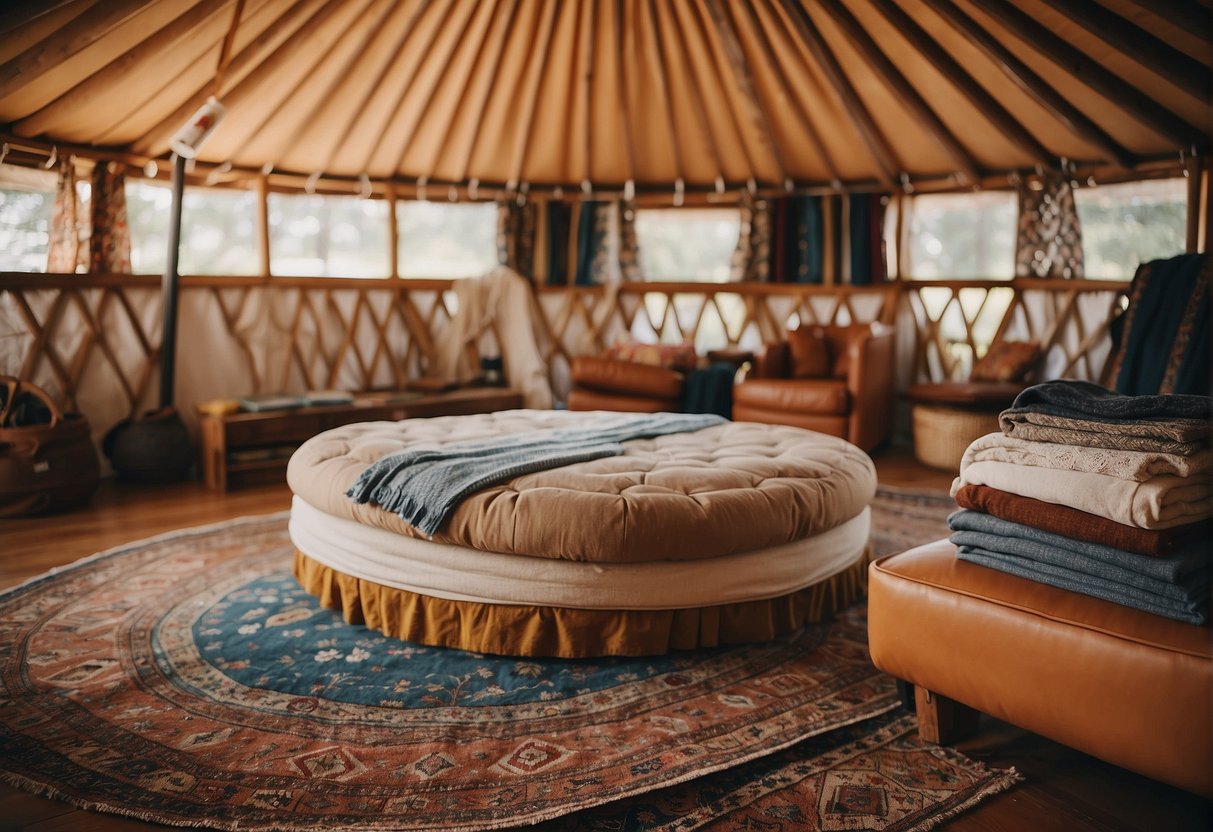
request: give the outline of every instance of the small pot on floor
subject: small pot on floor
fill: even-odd
[[[191,437],[175,407],[165,407],[144,414],[135,420],[124,420],[113,427],[105,436],[102,447],[117,475],[122,479],[138,483],[159,484],[175,482],[185,479],[195,458]]]

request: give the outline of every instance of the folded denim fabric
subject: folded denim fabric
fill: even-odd
[[[1031,551],[1031,547],[1004,542],[998,537],[977,532],[957,531],[950,536],[950,541],[958,546],[963,545],[1006,556],[1018,558],[1020,562],[1046,571],[1060,569],[1071,575],[1083,577],[1090,581],[1115,585],[1121,592],[1157,602],[1166,601],[1177,603],[1186,603],[1205,596],[1209,582],[1209,569],[1200,570],[1187,576],[1184,583],[1170,583],[1105,564],[1081,563],[1082,558],[1066,558],[1056,551],[1042,557],[1040,553]]]
[[[1075,592],[1187,623],[1203,625],[1208,621],[1208,597],[1197,601],[1181,602],[1129,591],[1126,587],[1111,582],[1094,579],[1087,575],[1024,560],[1012,556],[968,546],[958,548],[958,558],[1043,584]]]
[[[1213,555],[1206,541],[1194,541],[1168,557],[1148,557],[1092,542],[1069,538],[1031,526],[1006,520],[987,514],[962,508],[948,516],[948,527],[955,532],[971,532],[994,537],[999,543],[987,544],[972,539],[967,542],[1093,574],[1101,574],[1116,580],[1133,582],[1135,575],[1168,584],[1184,584],[1186,577],[1203,569],[1207,572],[1213,559]]]
[[[1086,447],[1027,440],[997,432],[980,437],[971,443],[964,453],[961,465],[981,461],[993,461],[1053,469],[1088,472],[1139,482],[1143,482],[1155,476],[1166,475],[1190,477],[1209,473],[1213,468],[1213,451],[1207,448],[1190,455],[1156,452],[1148,452],[1096,447]]]
[[[1091,418],[1112,421],[1135,421],[1147,418],[1213,419],[1213,397],[1187,394],[1155,395],[1127,395],[1118,393],[1090,382],[1075,380],[1053,380],[1028,387],[1017,396],[1009,410],[1013,412],[1027,410],[1074,418]]]
[[[1148,529],[1164,529],[1197,521],[1213,515],[1213,496],[1208,475],[1183,478],[1163,474],[1140,483],[1099,474],[1051,469],[989,461],[966,464],[962,461],[959,477],[955,480],[951,492],[953,496],[963,485],[978,484],[1095,514],[1117,522]]]
[[[1000,415],[1000,428],[1005,435],[1026,440],[1076,446],[1189,455],[1210,446],[1210,423],[1204,419],[1143,419],[1136,422],[1114,421],[1065,417],[1030,411],[1005,410]]]
[[[1213,536],[1213,521],[1207,519],[1163,530],[1141,529],[1073,508],[1022,496],[983,485],[964,485],[955,493],[955,500],[960,507],[975,510],[1007,520],[1028,525],[1066,537],[1087,541],[1146,556],[1157,557],[1171,554],[1184,545],[1193,541],[1209,541]]]

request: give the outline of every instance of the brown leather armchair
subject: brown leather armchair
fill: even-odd
[[[789,340],[767,345],[756,357],[750,375],[733,391],[733,416],[735,420],[791,425],[841,437],[867,451],[889,438],[893,425],[894,394],[893,371],[894,334],[892,327],[877,323],[865,324],[817,326],[789,332]]]
[[[683,373],[664,367],[605,357],[578,356],[573,359],[571,369],[572,388],[569,394],[567,405],[569,410],[605,410],[635,412],[679,412],[685,377]]]

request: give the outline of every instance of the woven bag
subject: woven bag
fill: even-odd
[[[98,456],[92,442],[88,420],[80,414],[64,414],[47,393],[33,384],[8,376],[0,376],[0,518],[53,511],[74,505],[90,497],[99,483],[100,469]]]

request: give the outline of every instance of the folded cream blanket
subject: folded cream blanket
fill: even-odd
[[[991,433],[974,441],[964,453],[962,467],[967,463],[992,461],[1054,469],[1087,472],[1140,482],[1162,475],[1189,477],[1207,473],[1213,469],[1213,450],[1205,449],[1191,455],[1063,445],[1047,442],[1029,441],[1000,433]]]
[[[1209,475],[1186,477],[1161,475],[1139,482],[1096,473],[1030,466],[998,461],[982,461],[966,463],[962,461],[960,475],[953,483],[952,496],[964,485],[983,485],[1023,496],[1070,507],[1128,525],[1149,529],[1164,529],[1196,521],[1213,513]]]

